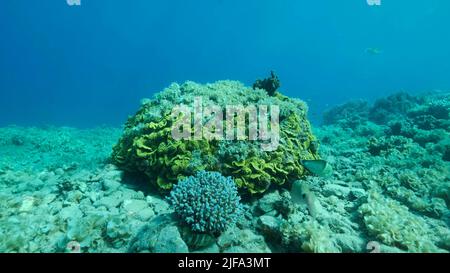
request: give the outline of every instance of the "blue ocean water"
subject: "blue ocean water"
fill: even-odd
[[[401,90],[413,93],[435,89],[450,89],[450,53],[449,16],[450,2],[446,0],[381,0],[381,6],[369,6],[365,0],[325,0],[321,1],[291,0],[276,1],[264,0],[198,0],[194,1],[116,0],[81,0],[81,6],[69,6],[65,0],[40,1],[18,0],[7,0],[0,3],[0,125],[34,125],[49,124],[88,127],[104,124],[118,126],[137,109],[139,100],[161,90],[172,82],[191,80],[204,83],[224,79],[239,80],[249,85],[257,78],[265,77],[272,68],[278,73],[282,81],[282,92],[287,95],[301,98],[309,103],[312,121],[327,107],[353,99],[361,98],[370,100]],[[371,54],[370,48],[375,49],[380,54]]]

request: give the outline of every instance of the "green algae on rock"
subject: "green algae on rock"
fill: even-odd
[[[307,173],[300,161],[306,159],[319,159],[316,139],[312,133],[310,124],[307,118],[307,107],[305,103],[297,99],[287,97],[277,93],[272,96],[262,89],[253,89],[235,81],[220,81],[215,83],[202,85],[192,82],[187,82],[183,85],[173,84],[150,100],[145,100],[136,114],[128,119],[123,136],[115,146],[112,155],[113,162],[122,169],[132,172],[144,174],[161,189],[168,190],[181,179],[203,170],[220,172],[224,175],[233,177],[239,189],[253,194],[265,192],[271,185],[281,185],[304,177]],[[223,110],[230,105],[247,107],[257,105],[278,106],[280,110],[279,121],[279,145],[275,151],[264,151],[256,141],[194,139],[196,140],[174,139],[171,134],[172,126],[175,121],[171,114],[172,110],[178,105],[192,105],[196,98],[201,98],[202,107],[217,106]],[[202,126],[207,121],[202,118]],[[245,123],[245,131],[250,130]]]

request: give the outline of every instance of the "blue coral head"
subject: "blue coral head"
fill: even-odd
[[[243,215],[244,208],[240,201],[240,197],[238,193],[236,185],[231,177],[223,177],[220,173],[216,172],[199,171],[195,176],[188,177],[180,181],[174,186],[167,199],[180,219],[191,228],[192,232],[202,233],[217,234],[223,232],[230,226],[236,223],[239,218]]]

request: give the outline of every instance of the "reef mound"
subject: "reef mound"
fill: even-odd
[[[311,126],[307,118],[307,105],[303,101],[285,96],[278,92],[270,94],[264,89],[247,87],[236,81],[220,81],[210,84],[200,84],[193,82],[187,82],[181,85],[174,83],[151,99],[145,99],[136,114],[130,117],[126,123],[123,135],[113,149],[112,158],[113,163],[123,170],[144,175],[161,190],[169,190],[180,180],[203,170],[218,172],[225,176],[232,176],[239,190],[253,194],[265,192],[271,185],[283,185],[303,177],[307,174],[300,162],[304,159],[318,159],[318,143],[311,130]],[[279,110],[279,144],[274,151],[264,151],[258,141],[252,141],[207,139],[173,139],[172,134],[172,127],[177,120],[172,114],[173,109],[180,105],[194,105],[196,98],[201,98],[201,107],[218,107],[225,112],[228,106],[240,106],[247,107],[264,105],[272,107],[276,105]],[[207,122],[208,117],[202,117],[201,126]],[[250,129],[246,121],[244,129],[247,133]]]

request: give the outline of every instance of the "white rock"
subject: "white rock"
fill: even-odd
[[[55,174],[60,176],[64,174],[64,170],[61,168],[59,168],[55,170]]]
[[[231,228],[225,232],[218,238],[217,243],[224,253],[270,253],[271,251],[264,239],[263,235],[257,235],[252,231],[248,229],[242,230],[235,228]]]
[[[273,191],[275,192],[268,193],[263,196],[258,202],[258,208],[264,213],[266,213],[274,210],[275,208],[275,204],[282,199],[278,191]]]
[[[280,228],[281,222],[281,220],[277,218],[267,215],[262,215],[258,220],[258,226],[264,234],[269,235],[273,235],[278,233]]]
[[[31,211],[33,207],[35,202],[35,198],[30,196],[26,197],[25,197],[19,209],[20,212],[27,212]]]
[[[142,221],[146,221],[153,217],[155,215],[154,211],[150,208],[145,208],[137,213],[136,215],[138,218],[138,219]]]
[[[342,186],[335,184],[326,184],[324,187],[322,192],[324,196],[328,197],[332,195],[334,195],[340,197],[347,197],[350,193],[350,189],[351,188]]]
[[[130,199],[128,199],[124,201],[122,207],[128,215],[135,215],[141,211],[145,209],[148,209],[149,207],[146,201],[144,200]]]
[[[79,204],[81,205],[79,206],[83,206],[90,207],[92,204],[91,200],[89,198],[85,198],[81,200]]]
[[[110,209],[110,208],[114,208],[120,205],[122,201],[121,199],[114,196],[108,196],[104,197],[95,202],[94,201],[94,206],[98,207],[103,206]]]
[[[99,198],[99,194],[97,192],[91,191],[93,192],[88,193],[88,196],[92,202],[96,202]]]
[[[81,191],[77,190],[69,192],[69,193],[66,200],[67,201],[78,203],[80,202],[80,201],[83,197],[83,193]]]
[[[114,191],[118,189],[121,185],[120,183],[114,180],[113,180],[108,179],[104,180],[102,184],[104,189],[108,191]]]
[[[164,200],[156,197],[148,196],[146,198],[147,203],[153,208],[153,210],[156,214],[160,214],[165,213],[170,211],[170,207],[168,203]]]
[[[145,199],[145,197],[143,193],[142,192],[138,192],[134,190],[129,189],[125,189],[121,192],[123,193],[123,198],[126,199]]]
[[[81,192],[85,192],[87,189],[87,184],[83,182],[82,181],[79,185],[79,189]]]
[[[60,214],[59,214],[61,218],[65,220],[70,218],[71,219],[77,219],[82,217],[83,215],[82,211],[75,205],[71,205],[73,206],[66,207],[62,209],[61,208]]]
[[[366,195],[366,191],[363,189],[358,188],[355,188],[351,189],[351,191],[352,195],[356,198],[358,198],[362,197]]]
[[[189,251],[188,247],[182,239],[177,227],[173,226],[167,226],[162,229],[158,236],[156,243],[152,252],[157,253],[188,253]]]
[[[45,196],[42,201],[42,204],[46,205],[52,202],[56,199],[56,195],[54,194],[49,194]]]

